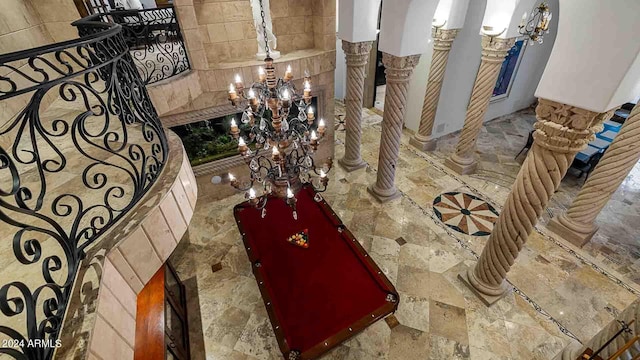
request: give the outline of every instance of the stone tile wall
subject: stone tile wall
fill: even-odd
[[[173,104],[155,100],[155,92],[161,98],[170,92],[150,90],[161,115],[173,118],[182,115],[188,117],[195,112],[228,106],[228,86],[234,79],[235,74],[240,74],[246,85],[258,79],[258,69],[264,63],[255,59],[257,48],[256,37],[250,0],[175,0],[179,23],[184,34],[193,69],[198,71],[202,95],[179,107],[174,105],[186,96],[179,91],[170,91],[176,94]],[[297,88],[301,88],[305,69],[309,71],[314,90],[323,89],[320,108],[316,112],[327,121],[327,139],[333,136],[334,73],[336,60],[336,0],[270,0],[270,4],[274,30],[282,56],[275,61],[277,76],[283,76],[287,65],[291,65]],[[333,155],[333,143],[325,140],[318,151],[318,158],[325,158]]]
[[[316,49],[329,50],[335,50],[336,42],[336,0],[315,0],[312,4],[314,39],[314,46]]]
[[[254,59],[257,51],[256,35],[250,2],[246,0],[202,0],[193,4],[200,37],[207,59],[210,65],[223,62]],[[315,48],[324,49],[331,49],[330,42],[325,40],[326,35],[333,35],[333,47],[335,47],[335,0],[330,1],[294,0],[271,0],[270,4],[272,17],[273,29],[278,41],[277,50],[284,54],[298,50]],[[192,19],[181,20],[181,24]],[[325,11],[325,4],[327,9],[333,10]],[[325,29],[331,29],[328,33]]]
[[[72,0],[49,0],[45,1],[29,0],[3,0],[0,4],[0,55],[50,44],[55,42],[68,40],[77,37],[77,32],[74,27],[70,25],[71,22],[77,20],[80,16]],[[31,94],[25,94],[0,102],[0,128],[24,108],[31,98]],[[47,94],[42,102],[42,108],[48,107],[57,97],[52,94]],[[20,63],[14,62],[13,65],[26,72],[31,73],[25,70],[26,62]],[[5,76],[9,74],[9,78],[13,79],[9,70],[0,68],[0,76]]]
[[[303,0],[271,0],[271,6],[273,30],[278,40],[278,46],[277,50],[284,54],[295,50],[315,48],[314,39],[314,25],[312,7],[313,1]]]
[[[155,108],[160,116],[161,116],[179,107],[186,105],[202,94],[201,80],[198,71],[191,70],[187,72],[154,84],[148,85],[147,90]]]
[[[126,360],[133,359],[136,321],[137,295],[151,278],[169,257],[186,231],[196,205],[197,193],[196,181],[185,153],[183,151],[181,167],[173,184],[156,207],[146,214],[140,225],[131,231],[130,235],[107,253],[104,263],[96,310],[97,314],[89,343],[89,358],[114,359]]]
[[[202,37],[200,33],[193,0],[174,0],[174,6],[181,31],[182,32],[192,69],[199,70],[206,70],[209,66],[205,51],[204,42],[205,38]]]

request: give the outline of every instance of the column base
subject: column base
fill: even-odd
[[[445,166],[451,169],[457,173],[461,175],[465,175],[475,173],[477,166],[477,161],[474,159],[465,159],[461,158],[454,154],[445,160]]]
[[[338,163],[344,170],[348,172],[352,172],[359,169],[365,168],[368,165],[361,159],[360,158],[359,162],[353,163],[349,163],[344,161],[344,159],[340,159],[339,158]]]
[[[383,203],[399,198],[401,195],[399,191],[394,187],[393,191],[390,195],[378,194],[375,190],[373,185],[368,187],[367,186],[367,190],[378,202]]]
[[[589,225],[582,225],[585,231],[576,231],[565,225],[563,222],[568,222],[569,220],[565,218],[560,218],[565,216],[563,215],[565,214],[552,218],[546,226],[547,228],[574,245],[579,247],[583,247],[587,243],[589,242],[598,229],[598,227],[593,224]]]
[[[415,135],[410,138],[410,144],[420,150],[424,152],[431,151],[435,150],[437,144],[436,140],[429,137],[425,138],[427,139],[420,138],[416,135]]]
[[[458,274],[458,278],[488,307],[492,305],[509,293],[509,287],[505,280],[494,294],[488,294],[476,288],[474,284],[478,280],[472,280],[469,278],[473,276],[473,268],[467,268],[467,269]]]

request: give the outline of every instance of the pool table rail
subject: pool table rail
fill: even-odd
[[[272,300],[266,281],[265,269],[261,265],[259,252],[252,248],[242,223],[239,218],[239,212],[246,210],[254,210],[251,204],[247,201],[234,206],[234,216],[239,230],[241,234],[246,251],[268,315],[280,349],[286,360],[304,360],[315,359],[359,333],[377,321],[396,311],[399,304],[399,296],[394,286],[365,250],[360,243],[323,198],[319,197],[320,201],[314,200],[328,218],[328,219],[345,240],[358,259],[370,274],[373,279],[387,296],[383,304],[372,312],[365,315],[345,328],[308,349],[303,350],[291,348],[287,341],[287,337],[280,322],[280,316],[277,307],[272,305]],[[312,188],[306,187],[300,191],[314,192]]]

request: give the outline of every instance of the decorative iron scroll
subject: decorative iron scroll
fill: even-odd
[[[142,10],[130,10],[112,11],[108,13],[109,18],[123,27],[123,34],[127,43],[131,49],[131,54],[145,84],[153,83],[176,75],[190,69],[190,64],[186,52],[183,39],[173,6]]]
[[[0,279],[0,358],[6,354],[15,359],[45,360],[52,358],[79,265],[86,249],[135,206],[157,180],[167,158],[167,139],[129,50],[121,25],[101,22],[102,16],[90,16],[74,23],[82,38],[0,56],[0,250],[3,256]]]

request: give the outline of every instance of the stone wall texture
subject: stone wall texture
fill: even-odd
[[[49,0],[45,1],[31,0],[3,0],[0,4],[0,54],[5,54],[13,52],[47,45],[56,42],[69,40],[77,37],[77,30],[69,23],[81,18],[72,0]],[[22,110],[31,98],[31,94],[23,94],[0,102],[0,127],[13,118],[18,112]],[[48,107],[57,97],[52,94],[47,94],[42,102],[42,108]],[[10,72],[5,69],[0,69],[0,76],[7,76],[11,78]]]
[[[195,19],[184,17],[180,24],[195,21],[198,34],[202,42],[207,61],[211,64],[233,61],[254,59],[257,51],[256,34],[250,1],[244,0],[230,0],[226,1],[212,0],[206,0],[193,3]],[[330,1],[298,0],[271,0],[270,4],[273,29],[278,41],[277,50],[284,54],[299,50],[316,48],[325,49],[335,48],[335,0]]]

